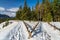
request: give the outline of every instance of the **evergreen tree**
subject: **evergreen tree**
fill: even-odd
[[[51,13],[48,13],[44,15],[43,21],[47,22],[51,22],[53,18],[52,19]]]
[[[21,5],[19,9],[16,13],[16,19],[20,19],[19,20],[21,19],[22,11],[22,7]]]
[[[42,0],[43,5],[45,2],[45,0]]]
[[[16,13],[16,18],[20,20],[38,20],[43,21],[41,20],[46,21],[54,21],[52,20],[57,21],[55,20],[60,21],[60,0],[54,0],[52,4],[52,1],[50,4],[50,0],[42,0],[42,4],[39,4],[39,0],[37,0],[37,3],[34,9],[34,6],[31,11],[30,7],[28,7],[26,0],[24,0],[24,5],[23,10],[21,5],[19,9]]]
[[[28,8],[26,0],[24,0],[24,5],[22,15],[22,17],[20,17],[24,20],[27,20],[27,16]]]
[[[37,15],[36,15],[34,7],[32,7],[31,16],[32,20],[35,21],[37,20]]]
[[[35,7],[36,19],[39,20],[40,20],[40,7],[39,0],[37,0],[36,9]]]
[[[47,21],[46,22],[48,21],[52,21],[52,14],[51,16],[52,12],[51,14],[50,10],[51,12],[50,7],[51,9],[50,4],[48,0],[46,0],[44,4],[44,12],[43,21]]]
[[[59,10],[60,10],[59,0],[54,0],[52,7],[53,12],[54,16],[54,21],[60,21],[60,20],[57,19],[60,19],[60,14]]]

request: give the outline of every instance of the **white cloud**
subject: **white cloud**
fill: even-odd
[[[0,14],[4,14],[7,15],[11,17],[15,17],[16,15],[16,11],[20,10],[18,9],[20,8],[14,8],[6,9],[2,7],[0,7]]]
[[[14,12],[18,11],[19,8],[9,8],[11,9],[7,9],[7,11],[13,11]]]
[[[15,17],[16,15],[16,13],[6,12],[4,12],[2,13],[11,17]]]
[[[15,17],[16,15],[16,13],[7,13],[5,14],[11,17]]]
[[[16,16],[16,12],[20,9],[18,8],[11,8],[6,10],[11,12],[8,13],[7,11],[6,15],[9,15],[11,17],[15,17]]]
[[[0,11],[4,11],[5,9],[6,8],[0,7]]]

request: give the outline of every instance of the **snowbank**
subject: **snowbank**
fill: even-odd
[[[21,21],[15,21],[17,20],[13,21],[15,20],[11,20],[9,21],[14,23],[10,24],[4,28],[2,30],[1,28],[0,35],[0,40],[56,40],[60,40],[60,31],[55,29],[53,29],[55,28],[50,26],[52,25],[50,25],[46,22],[39,22],[40,23],[38,25],[32,33],[32,37],[29,39],[28,36],[29,38],[29,34],[24,23],[24,22],[27,23],[27,27],[29,24],[30,28],[29,30],[31,30],[32,32],[32,30],[37,23],[38,23],[38,22],[28,21],[23,21],[25,22]],[[57,26],[59,29],[60,27],[60,22],[50,22],[51,24]],[[4,22],[0,24],[0,27],[3,27],[1,26],[5,23]],[[32,28],[32,29],[31,29],[31,28]]]
[[[9,33],[18,23],[19,22],[15,22],[13,23],[10,25],[9,25],[3,29],[1,29],[0,34],[0,40],[4,40],[9,37],[6,37]]]
[[[43,25],[42,27],[43,27],[43,31],[46,31],[51,36],[51,40],[60,40],[60,33],[59,30],[54,30],[54,28],[52,27],[46,22],[45,23],[42,23]],[[56,22],[53,23],[51,22],[51,23],[55,25],[56,24]],[[55,24],[54,23],[55,23]],[[60,23],[59,24],[60,24]],[[57,25],[58,26],[58,25]]]

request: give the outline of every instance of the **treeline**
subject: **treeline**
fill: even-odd
[[[0,23],[11,20],[15,20],[15,18],[2,18],[1,20],[0,18]]]
[[[34,5],[32,8],[28,7],[26,0],[24,0],[24,7],[20,6],[19,9],[16,13],[16,19],[19,20],[26,20],[39,21],[48,21],[46,22],[55,21],[60,21],[60,0],[51,0],[53,1],[49,0],[42,0],[42,3],[38,2],[40,1],[38,0],[37,1],[35,8]]]

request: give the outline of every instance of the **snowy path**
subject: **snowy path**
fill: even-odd
[[[55,30],[54,27],[53,27],[47,23],[43,23],[43,26],[42,26],[44,30],[45,31],[51,36],[51,40],[60,40],[60,31],[59,30]],[[52,24],[52,23],[51,22],[51,24]],[[54,23],[53,22],[53,24],[54,24]],[[59,26],[59,25],[58,24],[58,26]]]
[[[35,30],[34,32],[33,30],[32,37],[33,38],[28,39],[29,35],[26,28],[24,24],[22,22],[22,27],[20,31],[21,34],[19,35],[21,35],[20,40],[49,40],[50,37],[49,36],[47,33],[42,31],[42,23],[40,21],[36,29]],[[30,24],[27,20],[26,23],[28,23],[32,28],[38,23],[36,22],[30,22]],[[22,31],[22,29],[23,29],[23,30]],[[48,37],[48,38],[47,39],[47,37]]]
[[[18,27],[18,22],[14,22],[13,24],[9,25],[7,26],[9,27],[6,27],[0,31],[0,40],[7,40],[12,36],[10,35],[15,35],[13,34],[17,31],[15,31],[17,25]]]
[[[29,37],[29,34],[23,21],[15,21],[14,22],[6,27],[0,30],[0,40],[60,40],[60,31],[59,30],[54,30],[54,28],[53,27],[51,27],[51,25],[49,25],[47,22],[39,22],[38,26],[35,28],[35,30],[32,32],[32,37],[31,38],[28,38]],[[32,28],[32,29],[29,29],[31,32],[34,27],[38,22],[29,22],[29,21],[25,21],[27,23],[27,27],[29,27],[30,26],[30,28]],[[52,21],[51,24],[57,26],[59,29],[60,27],[59,27],[60,25],[57,25],[60,24],[60,23],[57,22],[55,23],[55,22],[53,23]],[[28,26],[28,25],[30,25]],[[57,24],[56,23],[57,23]],[[1,25],[1,24],[0,25]]]
[[[23,37],[23,38],[21,38],[21,40],[37,40],[37,39],[40,40],[40,39],[43,39],[41,38],[41,33],[38,33],[37,31],[40,31],[40,28],[39,29],[37,29],[37,31],[35,31],[37,33],[33,35],[33,37],[29,39],[28,39],[29,35],[26,28],[25,25],[22,23],[23,25],[22,25],[22,29],[21,29],[22,31],[21,31],[21,34],[22,36],[21,37]],[[23,35],[25,33],[25,35]],[[24,38],[24,37],[26,37]],[[23,30],[22,29],[23,29]]]

